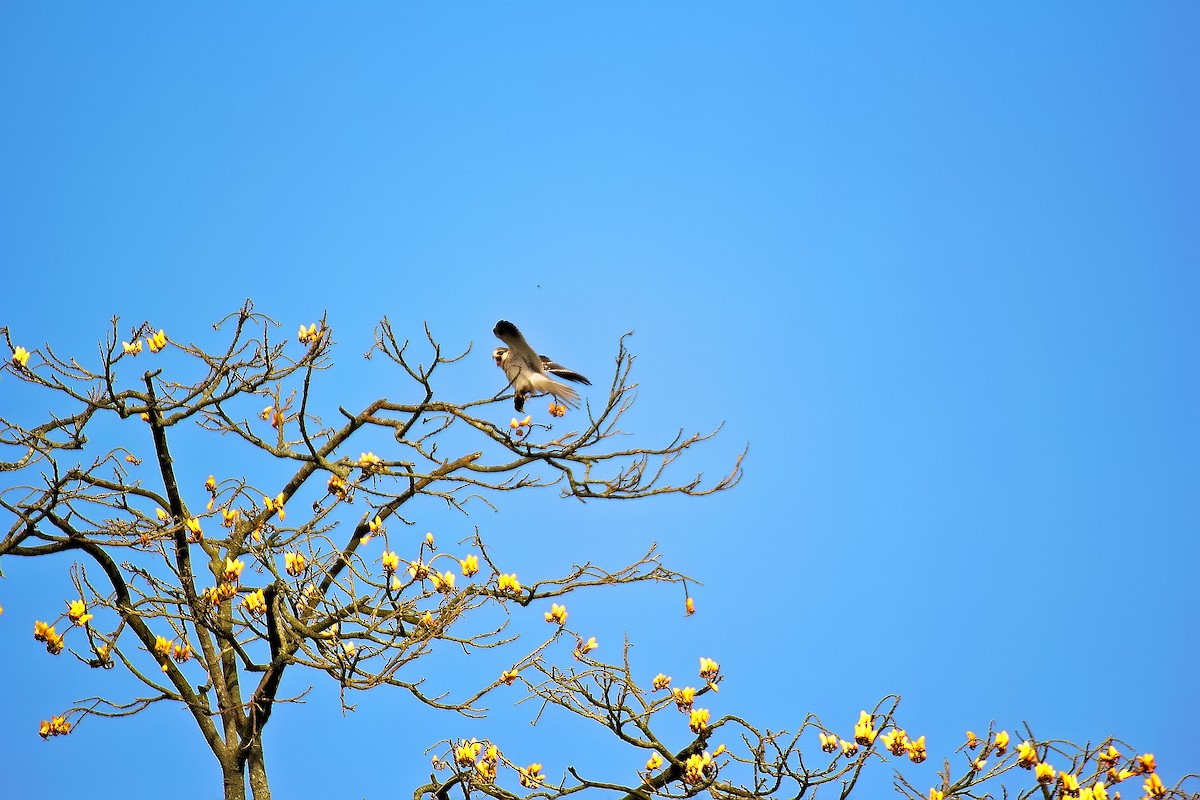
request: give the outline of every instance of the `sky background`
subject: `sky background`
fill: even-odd
[[[659,445],[679,430],[725,429],[688,464],[714,478],[749,444],[742,484],[717,498],[581,505],[544,491],[459,519],[432,509],[415,523],[449,543],[479,529],[523,578],[588,559],[616,568],[658,542],[667,565],[702,580],[689,620],[676,589],[595,592],[570,601],[571,624],[595,634],[610,659],[628,632],[642,674],[693,675],[698,656],[718,659],[727,678],[711,708],[773,728],[794,726],[811,711],[848,737],[859,710],[897,692],[906,729],[927,735],[931,761],[904,772],[923,788],[969,729],[1032,727],[1039,737],[1097,741],[1113,733],[1156,755],[1167,783],[1198,769],[1192,724],[1200,713],[1198,557],[1200,212],[1200,10],[1194,3],[1063,3],[1047,4],[737,3],[438,5],[362,3],[333,10],[313,4],[72,6],[8,2],[0,10],[0,319],[19,344],[92,358],[112,316],[165,328],[173,339],[216,345],[210,325],[251,299],[290,335],[326,312],[340,344],[325,393],[329,407],[413,398],[395,366],[361,360],[380,317],[417,339],[425,322],[450,349],[475,348],[442,387],[451,401],[490,396],[505,384],[488,357],[496,319],[514,320],[537,347],[604,385],[621,335],[631,330],[640,394],[630,442]],[[185,714],[166,706],[125,721],[89,721],[70,737],[41,742],[37,722],[87,695],[133,696],[128,683],[46,655],[29,631],[71,595],[67,563],[8,559],[0,585],[1,765],[14,797],[89,793],[211,798],[221,791],[215,762]],[[491,735],[516,761],[542,761],[552,777],[607,750],[603,731],[551,720],[528,728],[536,708],[494,701],[495,715],[481,724],[418,709],[400,691],[369,692],[347,716],[318,675],[308,705],[279,707],[265,739],[275,796],[403,796],[429,775],[427,747],[446,737]],[[198,475],[239,469],[199,436],[178,453]],[[0,375],[0,414],[43,415],[49,405]],[[449,687],[495,674],[487,660],[451,659],[437,669]],[[631,769],[646,755],[623,751]]]

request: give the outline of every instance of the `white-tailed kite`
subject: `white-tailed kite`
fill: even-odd
[[[557,380],[553,376],[591,386],[590,381],[582,375],[566,368],[543,355],[539,355],[526,341],[515,325],[506,320],[499,320],[492,332],[509,346],[496,348],[493,353],[496,365],[502,368],[515,392],[514,405],[516,411],[521,412],[526,398],[531,395],[550,394],[567,405],[578,406],[580,396],[574,389]]]

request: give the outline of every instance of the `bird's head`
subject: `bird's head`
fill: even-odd
[[[502,347],[497,347],[493,352],[493,357],[497,366],[502,366],[508,355],[508,348]]]

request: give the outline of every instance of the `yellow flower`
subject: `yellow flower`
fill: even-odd
[[[873,728],[873,717],[864,711],[860,711],[860,720],[855,724],[855,741],[861,745],[868,746],[872,744],[879,732]]]
[[[544,614],[546,622],[556,624],[560,626],[564,625],[568,616],[565,606],[555,603],[552,606],[552,610]]]
[[[927,738],[923,735],[915,740],[910,740],[907,745],[908,756],[913,763],[921,763],[926,760],[927,756],[925,738]]]
[[[551,416],[560,418],[564,416],[567,410],[566,406],[562,404],[558,404],[551,402],[548,409]]]
[[[265,611],[265,600],[263,590],[259,589],[247,595],[243,601],[243,605],[252,615],[257,616],[261,614]]]
[[[897,756],[902,755],[906,752],[908,740],[905,730],[896,728],[881,737],[882,744],[893,754]]]
[[[217,590],[218,597],[222,600],[231,600],[237,593],[237,588],[235,583],[231,582],[221,583]]]
[[[1092,800],[1108,800],[1108,797],[1105,785],[1102,782],[1098,781],[1091,786],[1092,796]]]
[[[240,559],[234,560],[226,557],[224,578],[226,582],[232,584],[238,581],[245,565]]]
[[[540,785],[543,781],[543,777],[541,773],[542,765],[539,763],[532,763],[527,768],[518,768],[520,785],[526,788],[534,788]]]
[[[420,560],[418,560],[410,563],[409,570],[410,573],[415,580],[424,580],[429,574],[429,568]]]
[[[850,758],[856,755],[858,751],[858,744],[853,741],[840,740],[840,746],[842,751],[842,755],[847,758]]]
[[[11,360],[14,365],[21,369],[27,369],[27,364],[31,353],[23,347],[19,346],[16,347]]]
[[[284,507],[285,499],[285,493],[281,492],[273,499],[264,495],[263,499],[265,508],[268,513],[277,513],[280,520],[284,520],[286,515]]]
[[[344,499],[347,494],[347,486],[345,480],[336,474],[331,474],[327,486],[327,492],[334,495],[339,499]]]
[[[988,762],[982,756],[975,759],[971,764],[971,768],[976,771],[981,771],[985,769]]]
[[[377,514],[373,519],[369,521],[368,526],[370,534],[378,534],[383,528],[383,521]]]
[[[285,553],[285,569],[288,574],[294,577],[298,576],[304,571],[306,564],[306,559],[304,555],[300,553]]]
[[[706,776],[714,772],[716,768],[712,764],[711,756],[706,752],[702,754],[693,754],[686,759],[683,779],[686,785],[694,785],[703,781]]]
[[[383,471],[384,467],[383,460],[372,452],[367,452],[361,453],[358,465],[364,475],[375,474]]]
[[[1036,764],[1038,760],[1036,748],[1030,740],[1017,744],[1017,765],[1025,769],[1030,769]]]
[[[156,517],[160,523],[164,523],[170,519],[170,515],[166,511],[161,508],[156,508]]]
[[[668,688],[672,678],[660,672],[653,680],[652,684],[653,690],[657,691]]]
[[[930,788],[928,796],[928,800],[944,800],[944,793],[936,788]]]
[[[393,551],[386,551],[382,554],[381,561],[384,574],[389,576],[398,570],[399,560],[398,555]]]
[[[707,681],[711,684],[717,678],[720,668],[718,663],[709,658],[701,657],[700,661],[699,676]],[[713,686],[714,690],[717,687]]]
[[[821,745],[821,749],[825,752],[830,753],[834,752],[838,747],[838,736],[831,734],[827,734],[822,731],[819,735]]]
[[[685,616],[692,616],[695,612],[695,603],[693,598],[689,596],[686,598],[685,605]]]
[[[1096,755],[1097,760],[1102,769],[1107,769],[1111,768],[1121,761],[1123,757],[1121,753],[1110,743],[1107,750]]]
[[[1139,755],[1136,759],[1136,768],[1138,772],[1147,773],[1153,773],[1156,771],[1155,756],[1149,752],[1145,754]]]
[[[692,707],[696,690],[692,687],[685,687],[681,689],[677,688],[672,690],[672,697],[676,703],[678,709],[682,712],[689,712]]]
[[[82,626],[86,625],[89,620],[93,618],[92,614],[86,612],[86,606],[84,600],[68,601],[69,608],[68,613],[69,618],[74,624]]]
[[[158,654],[164,656],[168,656],[173,648],[173,641],[162,636],[156,636],[154,651]]]
[[[500,680],[507,685],[512,685],[519,675],[519,671],[514,667],[502,673]]]
[[[498,591],[508,591],[514,594],[520,594],[522,589],[515,573],[510,574],[500,574],[498,577]]]
[[[996,734],[994,745],[996,756],[1003,756],[1007,750],[1010,740],[1009,734],[1005,730]]]
[[[1079,794],[1079,785],[1077,777],[1070,773],[1065,772],[1060,774],[1060,781],[1063,794],[1068,797],[1077,797]]]
[[[221,510],[222,520],[224,525],[231,528],[235,527],[240,517],[240,511],[236,509],[231,510],[223,507]]]
[[[431,532],[427,532],[425,539],[426,545],[432,549],[436,550],[435,544],[435,540],[434,536]]]
[[[645,771],[653,771],[661,767],[664,762],[662,758],[658,753],[654,753],[647,761],[645,765]]]
[[[44,720],[40,722],[39,731],[39,735],[44,739],[50,736],[65,735],[69,734],[71,730],[71,725],[61,716],[52,716],[52,719],[48,721]]]
[[[186,523],[186,528],[194,539],[198,541],[202,536],[201,524],[199,518],[195,517],[190,517]]]
[[[690,718],[689,727],[692,732],[699,734],[707,727],[710,717],[710,712],[706,709],[701,708],[690,711]]]
[[[1035,776],[1038,783],[1046,785],[1054,782],[1056,773],[1052,766],[1045,762],[1040,762],[1035,767]]]
[[[455,749],[455,760],[458,765],[466,767],[474,764],[482,749],[482,745],[477,740],[473,739],[469,742],[464,742]]]
[[[148,347],[152,353],[158,353],[166,347],[167,343],[167,338],[164,330],[160,329],[158,332],[153,334],[146,339]]]
[[[298,336],[298,341],[303,344],[315,344],[321,337],[323,331],[318,330],[315,322],[306,329],[302,323],[299,327]]]
[[[455,580],[455,575],[451,570],[440,574],[435,571],[432,574],[432,578],[435,589],[440,592],[447,593],[453,591]]]
[[[343,642],[343,651],[346,657],[352,659],[356,656],[356,649],[355,645],[351,642]]]
[[[523,420],[518,420],[513,417],[510,424],[510,428],[519,429],[531,426],[532,419],[531,415],[527,415]]]
[[[143,346],[141,340],[139,339],[131,343],[122,341],[123,351],[126,355],[134,356],[135,357],[141,353]]]
[[[473,554],[469,554],[463,559],[459,561],[463,576],[468,578],[479,572],[479,566],[478,557]]]
[[[178,663],[183,663],[189,660],[192,655],[192,650],[189,644],[185,642],[182,646],[175,646],[172,651],[172,658]]]
[[[1143,787],[1148,797],[1155,798],[1163,797],[1167,793],[1167,789],[1160,778],[1157,773],[1150,773],[1148,778],[1144,782]]]
[[[596,639],[593,635],[585,643],[581,638],[577,640],[577,644],[574,651],[574,657],[579,660],[588,653],[597,648],[598,644]]]
[[[430,611],[428,609],[424,614],[421,619],[421,624],[427,627],[432,627],[435,625],[435,621]]]
[[[968,748],[973,750],[977,748],[982,742],[973,731],[967,730],[966,735]]]

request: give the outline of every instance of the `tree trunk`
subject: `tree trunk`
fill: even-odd
[[[270,800],[271,796],[267,776],[260,732],[254,739],[249,752],[248,761],[250,783],[253,800]]]

